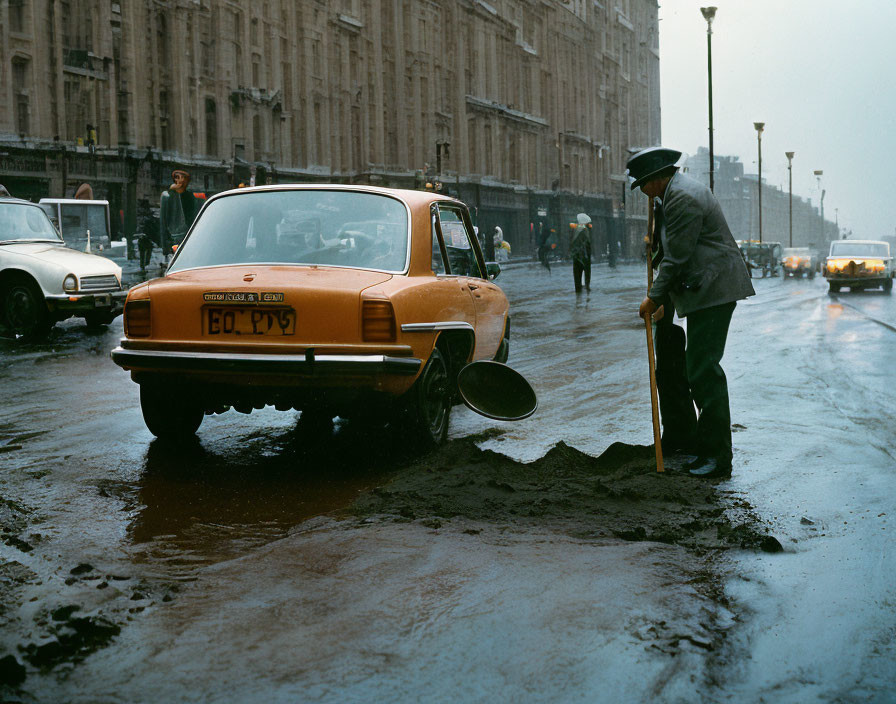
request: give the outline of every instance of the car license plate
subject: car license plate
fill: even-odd
[[[256,336],[260,335],[277,336],[295,335],[295,309],[250,307],[244,308],[220,307],[208,307],[204,311],[203,331],[205,335],[239,335]]]

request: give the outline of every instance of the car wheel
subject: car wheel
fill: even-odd
[[[93,312],[85,314],[85,320],[88,328],[99,328],[107,326],[113,321],[116,316],[110,313],[104,312]]]
[[[18,279],[5,289],[3,297],[3,312],[7,325],[14,334],[21,337],[26,342],[39,340],[44,338],[51,327],[51,323],[48,310],[37,287],[31,282],[23,279]]]
[[[201,424],[204,416],[203,408],[184,399],[173,400],[158,383],[140,383],[140,398],[141,408],[146,426],[155,437],[164,440],[182,440],[193,436]]]
[[[810,279],[814,279],[815,275],[816,272],[814,270],[810,270],[807,274],[808,278]]]
[[[885,293],[891,293],[893,286],[893,280],[891,279],[886,279],[883,285],[883,289]]]
[[[833,294],[835,293],[839,293],[841,287],[833,282],[829,282],[829,293]]]
[[[417,437],[427,445],[439,445],[446,440],[450,416],[451,402],[451,393],[446,359],[438,348],[435,347],[420,377],[410,391],[408,409],[410,413],[410,422],[414,424]]]

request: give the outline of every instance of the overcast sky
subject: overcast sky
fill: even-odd
[[[841,227],[852,229],[854,238],[878,239],[896,233],[891,185],[896,157],[896,46],[893,35],[896,24],[896,0],[660,0],[660,55],[663,145],[694,154],[699,146],[708,147],[706,24],[699,7],[717,5],[712,34],[714,154],[739,156],[747,173],[757,173],[757,137],[753,122],[766,122],[762,138],[763,177],[767,184],[788,189],[786,151],[793,151],[793,194],[811,198],[817,207],[819,192],[814,170],[823,170],[825,219],[834,220],[837,208]]]

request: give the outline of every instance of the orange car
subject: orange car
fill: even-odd
[[[507,298],[492,281],[500,271],[496,263],[485,263],[465,204],[433,193],[360,186],[324,185],[278,185],[228,191],[208,199],[164,276],[136,286],[129,292],[124,311],[125,336],[111,356],[140,386],[141,405],[147,428],[158,437],[193,435],[205,416],[233,408],[244,413],[268,405],[320,418],[363,416],[407,422],[425,441],[439,443],[446,437],[451,406],[457,404],[456,374],[469,361],[487,359],[507,361],[510,325]]]

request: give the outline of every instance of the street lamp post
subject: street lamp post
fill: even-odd
[[[819,242],[821,246],[824,246],[825,239],[824,234],[824,217],[823,204],[825,192],[821,185],[821,178],[823,174],[823,170],[816,170],[813,172],[816,177],[818,186],[820,193],[820,238]]]
[[[759,243],[762,244],[762,166],[761,143],[761,135],[764,129],[765,122],[754,122],[754,126],[757,132],[758,154],[758,179],[757,183],[758,193],[758,210],[759,232]]]
[[[793,220],[792,197],[792,160],[795,152],[784,152],[788,160],[789,184],[789,247],[793,248]]]
[[[700,8],[703,16],[707,22],[707,55],[708,77],[708,118],[709,122],[708,126],[709,136],[709,188],[714,192],[714,163],[713,120],[712,79],[712,57],[711,48],[712,22],[718,7],[712,6]]]

